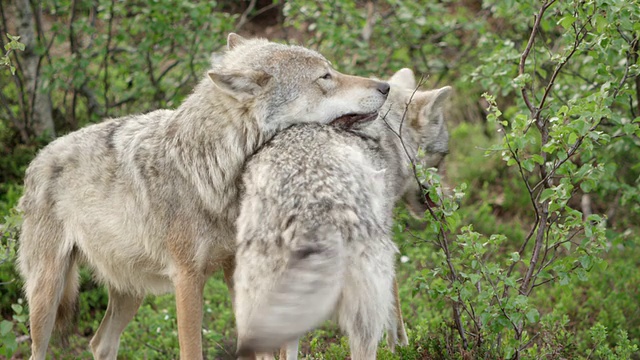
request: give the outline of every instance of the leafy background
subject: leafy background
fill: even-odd
[[[640,212],[640,79],[639,72],[640,6],[639,0],[461,0],[420,1],[392,0],[366,1],[220,1],[13,0],[0,2],[0,37],[4,52],[0,54],[0,251],[0,358],[28,358],[27,308],[14,265],[21,216],[13,209],[21,193],[23,172],[35,153],[53,138],[109,117],[178,106],[207,68],[212,54],[223,49],[228,31],[319,49],[341,72],[386,78],[402,67],[412,68],[421,78],[424,89],[451,85],[457,91],[448,111],[451,152],[442,171],[415,168],[417,175],[432,183],[431,197],[441,206],[425,214],[423,221],[413,221],[402,207],[397,208],[394,236],[402,252],[397,265],[403,311],[411,343],[393,355],[381,344],[380,359],[640,359],[640,270],[639,228]],[[167,359],[179,356],[173,295],[147,298],[121,339],[119,358]],[[203,336],[207,359],[233,359],[234,325],[227,291],[219,273],[207,282]],[[81,311],[78,326],[66,345],[54,340],[49,353],[56,358],[92,358],[87,346],[106,308],[107,295],[86,270],[81,273]],[[331,322],[302,340],[301,351],[310,359],[348,359],[348,344]]]

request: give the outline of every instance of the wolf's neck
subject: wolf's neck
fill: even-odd
[[[170,140],[171,145],[168,151],[168,155],[174,165],[188,182],[193,185],[205,207],[213,213],[224,213],[230,204],[237,201],[239,178],[245,162],[266,140],[258,124],[249,111],[250,104],[240,104],[222,93],[206,78],[183,103],[168,121],[166,135]]]

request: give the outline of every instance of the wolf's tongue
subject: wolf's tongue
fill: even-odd
[[[331,125],[348,128],[356,124],[362,124],[373,120],[377,117],[377,113],[371,113],[367,114],[349,114],[343,115],[337,118],[330,122]]]

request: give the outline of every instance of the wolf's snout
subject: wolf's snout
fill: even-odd
[[[387,96],[390,90],[390,86],[389,83],[385,82],[379,82],[376,87],[379,92],[383,95]]]

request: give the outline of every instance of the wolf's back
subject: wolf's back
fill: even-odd
[[[61,137],[57,139],[42,149],[26,170],[24,195],[21,199],[18,207],[28,215],[54,205],[61,192],[73,192],[86,185],[96,187],[110,184],[118,176],[114,173],[121,164],[127,160],[136,149],[138,139],[147,137],[158,128],[160,121],[172,114],[171,110],[157,110],[146,114],[133,115],[107,120],[101,123],[91,125]]]

